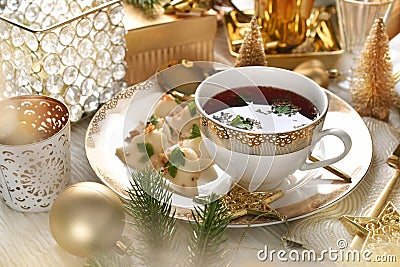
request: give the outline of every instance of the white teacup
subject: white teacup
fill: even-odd
[[[229,174],[235,177],[239,184],[252,191],[256,190],[260,191],[272,189],[278,185],[288,176],[297,170],[308,170],[330,165],[344,158],[351,148],[351,140],[348,134],[340,129],[332,129],[322,130],[323,124],[328,108],[328,99],[326,94],[320,86],[309,78],[291,71],[277,68],[253,66],[226,70],[212,76],[203,81],[197,89],[195,96],[196,106],[201,116],[201,129],[206,147],[210,155],[215,155],[214,162]],[[215,95],[229,89],[250,86],[270,86],[291,91],[306,98],[320,111],[316,118],[307,124],[289,131],[281,131],[271,127],[273,129],[246,130],[223,124],[208,114],[204,109],[206,102]],[[344,143],[344,151],[338,156],[313,163],[305,162],[317,142],[327,135],[337,136]]]

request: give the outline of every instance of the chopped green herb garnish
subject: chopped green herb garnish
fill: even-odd
[[[191,117],[194,117],[196,115],[197,111],[195,103],[193,100],[189,101],[188,106],[188,107]]]
[[[163,166],[166,168],[167,168],[169,174],[174,178],[176,177],[179,165],[180,166],[184,166],[185,164],[185,154],[181,151],[179,147],[177,147],[172,151],[170,156],[169,157],[169,161]]]
[[[164,167],[167,168],[168,172],[171,176],[171,177],[175,178],[177,174],[178,169],[177,167],[173,165],[168,161],[165,165]]]
[[[157,124],[158,120],[158,116],[157,116],[154,114],[152,114],[150,118],[147,120],[146,125],[146,126],[150,124],[154,125],[155,126]]]
[[[275,109],[276,113],[281,114],[286,114],[290,111],[290,107],[287,105],[281,105],[283,106],[279,106],[275,107]]]
[[[300,109],[292,104],[282,103],[276,103],[272,105],[272,111],[273,113],[278,115],[279,116],[286,115],[290,117],[290,116],[295,114],[299,112]]]
[[[182,103],[181,102],[181,100],[179,98],[175,97],[174,96],[174,101],[178,104]]]
[[[139,161],[142,163],[146,162],[151,156],[155,154],[154,151],[152,144],[148,143],[138,143],[137,145],[138,151],[141,153],[145,153],[143,154]]]
[[[201,137],[201,134],[199,126],[197,124],[193,124],[192,127],[192,129],[190,131],[190,137],[188,138],[193,139],[194,139],[198,137]]]
[[[228,124],[230,125],[237,128],[241,129],[250,130],[252,129],[252,126],[250,122],[246,120],[242,117],[239,115],[238,115]]]
[[[169,156],[169,161],[174,165],[178,167],[180,166],[184,166],[185,164],[185,154],[181,151],[182,150],[178,147],[171,152],[170,158]]]

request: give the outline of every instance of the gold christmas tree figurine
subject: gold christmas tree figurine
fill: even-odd
[[[254,16],[250,23],[250,30],[246,33],[242,44],[239,51],[239,55],[235,63],[235,67],[252,66],[267,66],[267,63],[262,36],[260,29],[262,27],[258,25],[256,16]]]
[[[388,120],[390,109],[396,102],[396,97],[393,89],[394,85],[394,79],[392,74],[393,68],[389,53],[389,42],[383,19],[379,17],[374,23],[368,36],[357,67],[351,89],[352,99],[356,109],[361,116],[369,116],[384,121]]]

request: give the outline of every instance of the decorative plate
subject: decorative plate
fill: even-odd
[[[371,163],[372,157],[372,141],[368,129],[361,118],[353,108],[339,97],[326,90],[329,100],[329,109],[323,128],[341,128],[349,133],[353,141],[353,145],[348,155],[333,166],[351,176],[353,182],[347,183],[325,169],[319,169],[308,171],[297,171],[285,179],[276,189],[285,191],[283,196],[270,204],[289,220],[298,219],[315,213],[339,201],[349,194],[361,181],[365,175]],[[92,119],[87,132],[85,142],[86,154],[90,165],[101,181],[117,193],[123,198],[129,197],[125,191],[129,186],[129,179],[131,175],[129,169],[116,155],[116,149],[127,144],[125,140],[131,130],[148,118],[149,113],[165,91],[158,84],[154,77],[143,83],[135,85],[127,89],[102,106]],[[208,194],[212,191],[222,192],[229,188],[231,179],[224,171],[214,164],[213,169],[218,176],[211,180],[202,173],[198,181],[198,192],[202,194]],[[190,220],[194,203],[191,197],[187,197],[181,194],[173,193],[172,203],[176,208],[176,217],[183,220]],[[343,146],[341,142],[334,137],[328,136],[314,149],[313,154],[322,157],[331,157],[339,154]],[[279,222],[261,218],[254,222],[250,216],[243,216],[231,222],[230,226],[245,227],[251,221],[253,226],[260,226],[274,224]]]

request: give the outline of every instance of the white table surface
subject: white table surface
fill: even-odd
[[[364,119],[371,132],[374,142],[374,154],[372,167],[358,188],[342,201],[317,214],[290,223],[292,231],[292,238],[307,244],[312,244],[316,247],[323,248],[331,247],[336,248],[336,242],[340,237],[350,242],[352,237],[338,220],[339,216],[345,214],[365,214],[384,185],[384,181],[389,178],[393,171],[385,163],[386,158],[397,144],[400,136],[398,131],[388,124],[371,119]],[[16,212],[7,207],[4,203],[0,203],[0,267],[16,266],[20,267],[27,266],[84,266],[86,259],[77,257],[67,253],[57,245],[50,232],[49,225],[49,212],[33,214]],[[83,181],[100,181],[89,166],[84,149],[84,139],[87,127],[90,121],[90,116],[72,125],[72,183]],[[242,245],[261,249],[266,245],[272,246],[278,243],[281,235],[285,229],[282,225],[277,225],[250,229],[244,239]],[[218,35],[215,42],[215,60],[232,66],[234,59],[228,54],[224,29],[220,26],[218,30]],[[257,261],[257,250],[241,248],[233,266],[266,265]],[[239,229],[228,229],[229,246],[235,246],[243,230]],[[391,41],[391,46],[398,51],[393,51],[397,56],[397,65],[400,61],[400,34]],[[348,99],[348,92],[332,85],[328,88],[345,99]],[[400,208],[400,191],[398,185],[391,196],[396,206]],[[391,115],[391,125],[399,128],[400,122],[398,110]]]

